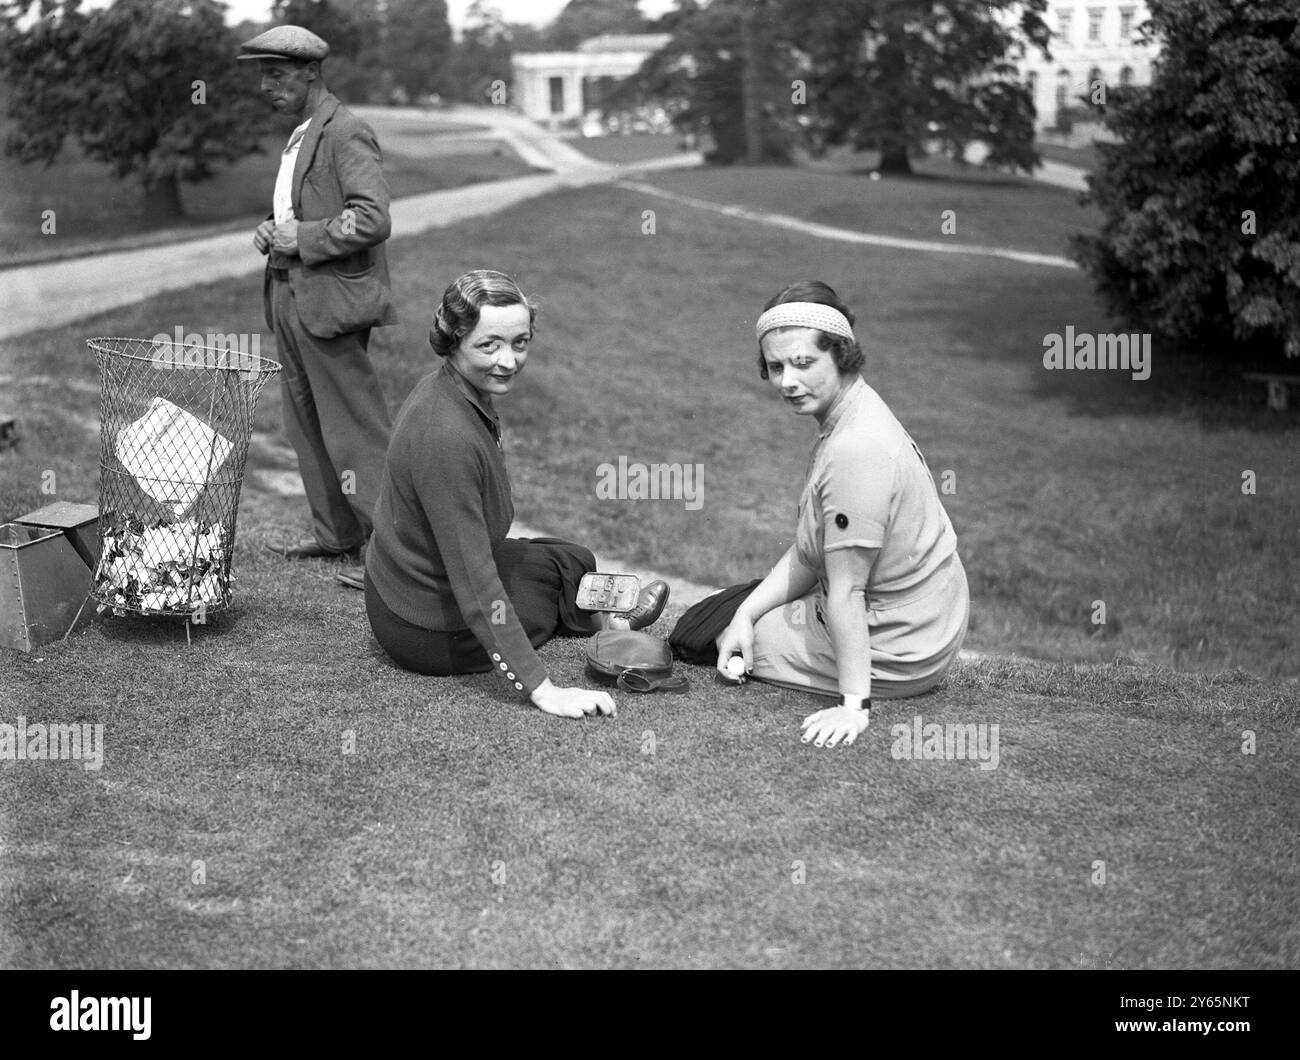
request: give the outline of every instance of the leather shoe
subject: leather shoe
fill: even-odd
[[[365,585],[364,581],[365,575],[365,566],[344,566],[336,575],[336,580],[347,587],[364,591]]]
[[[670,594],[670,586],[664,580],[655,580],[640,590],[636,605],[626,616],[632,630],[640,630],[653,624],[661,616]]]
[[[355,555],[357,550],[345,551],[337,551],[326,548],[313,538],[307,538],[290,544],[273,545],[268,543],[266,546],[268,550],[287,559],[336,558]]]

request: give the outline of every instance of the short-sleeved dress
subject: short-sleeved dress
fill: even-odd
[[[796,547],[799,560],[819,575],[818,585],[805,596],[767,613],[755,625],[754,676],[770,682],[838,696],[838,672],[826,614],[826,553],[855,546],[880,550],[866,585],[873,699],[917,695],[942,681],[965,636],[969,614],[969,595],[965,573],[956,549],[957,539],[929,470],[917,446],[875,390],[858,377],[832,407],[815,445],[799,507]]]

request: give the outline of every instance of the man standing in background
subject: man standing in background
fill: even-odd
[[[390,232],[389,193],[382,171],[382,156],[373,130],[343,107],[322,81],[321,66],[330,48],[324,40],[302,27],[287,25],[272,28],[241,45],[238,59],[259,62],[262,93],[278,112],[292,118],[296,126],[282,155],[274,192],[272,216],[258,226],[252,242],[268,258],[264,281],[266,323],[274,332],[281,361],[285,428],[296,453],[313,521],[312,538],[271,548],[288,558],[335,557],[364,561],[390,434],[391,418],[368,350],[371,328],[395,323],[384,245]],[[344,569],[339,580],[361,589],[364,566]]]

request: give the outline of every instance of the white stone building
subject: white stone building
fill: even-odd
[[[1138,28],[1149,16],[1143,0],[1049,0],[1046,19],[1053,34],[1050,60],[1044,59],[1040,50],[1031,47],[1020,64],[1032,88],[1037,114],[1037,127],[1042,130],[1058,127],[1063,111],[1081,108],[1080,96],[1091,96],[1098,81],[1107,86],[1150,83],[1152,62],[1158,51],[1157,46],[1138,44]]]
[[[1149,16],[1144,0],[1049,0],[1045,18],[1053,34],[1050,61],[1036,48],[1030,47],[1020,66],[1033,91],[1039,131],[1057,128],[1066,109],[1081,114],[1080,95],[1091,95],[1098,80],[1108,86],[1149,83],[1157,46],[1138,43],[1138,28]],[[634,74],[648,56],[670,42],[667,34],[602,35],[583,42],[575,52],[521,53],[513,56],[513,100],[527,116],[549,127],[580,121],[587,113],[600,108],[600,101],[609,84]]]
[[[578,121],[588,112],[599,108],[600,95],[608,85],[636,73],[645,59],[672,40],[669,34],[600,35],[585,41],[574,52],[518,53],[512,59],[514,85],[511,98],[527,116],[545,125]]]

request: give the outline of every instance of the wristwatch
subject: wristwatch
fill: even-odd
[[[871,708],[871,698],[841,693],[840,698],[840,706],[850,706],[856,709],[869,712]]]

